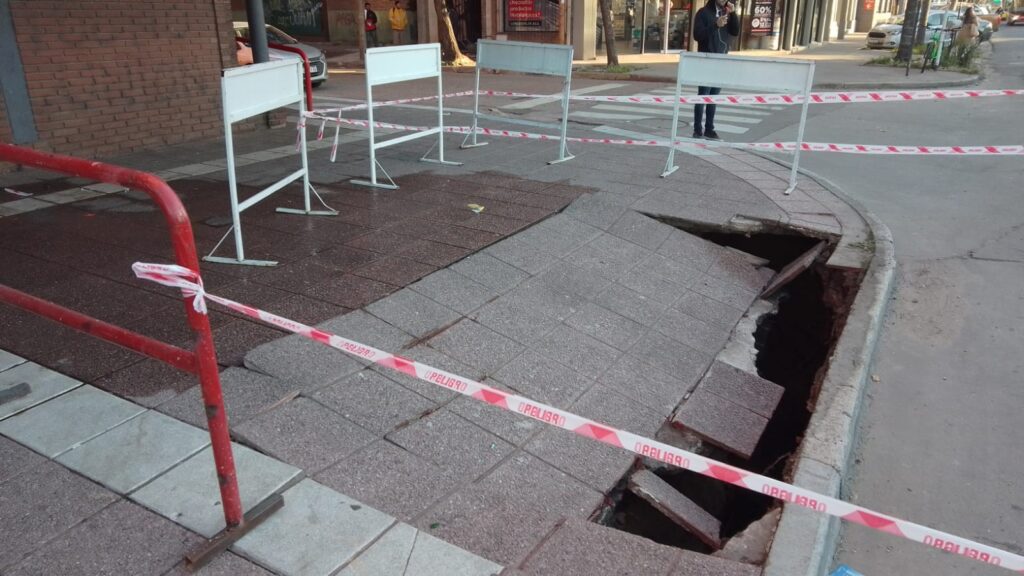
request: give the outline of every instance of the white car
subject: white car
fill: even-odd
[[[889,22],[877,25],[870,30],[867,36],[867,46],[870,48],[885,48],[889,49],[898,47],[900,41],[902,30],[902,18],[892,18]]]
[[[302,43],[274,26],[266,24],[267,42],[285,45],[302,50],[309,61],[311,81],[314,88],[327,81],[328,73],[326,54],[316,47]],[[236,39],[248,38],[249,33],[248,22],[236,21],[233,25]],[[270,60],[277,60],[283,58],[284,53],[293,56],[291,52],[275,50],[271,48],[269,54]]]

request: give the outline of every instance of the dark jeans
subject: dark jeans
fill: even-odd
[[[366,32],[366,44],[368,48],[371,48],[379,46],[379,42],[377,36],[377,30],[370,30]]]
[[[714,119],[716,108],[716,104],[694,104],[694,114],[693,131],[701,134],[707,130],[714,130]],[[721,89],[717,87],[698,86],[698,96],[709,95],[716,95],[720,94]],[[703,121],[705,116],[705,106],[706,108],[706,122]]]

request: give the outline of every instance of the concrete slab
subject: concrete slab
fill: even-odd
[[[823,251],[828,244],[824,240],[819,242],[783,268],[762,291],[761,298],[767,298],[768,297],[793,280],[809,267]]]
[[[494,379],[526,397],[561,408],[568,408],[574,400],[593,385],[593,380],[552,359],[547,358],[532,350],[528,350],[511,361],[494,375]]]
[[[756,447],[768,423],[768,419],[726,399],[698,388],[677,411],[672,420],[673,424],[694,432],[708,441],[724,449],[749,459]]]
[[[760,567],[683,550],[679,563],[667,576],[760,576],[762,571]]]
[[[416,337],[422,337],[458,320],[461,314],[416,291],[406,288],[390,295],[366,307],[366,311],[383,320]]]
[[[96,481],[121,494],[129,493],[183,461],[209,444],[209,437],[206,432],[153,411],[148,411],[93,439],[80,445],[56,458],[58,462]]]
[[[651,471],[643,468],[631,475],[628,485],[629,491],[648,503],[675,523],[684,528],[713,549],[721,549],[721,522],[708,512],[674,488]]]
[[[643,214],[630,210],[625,213],[614,223],[608,228],[608,232],[620,238],[627,240],[650,250],[657,250],[669,235],[673,228]]]
[[[629,353],[657,369],[667,373],[685,382],[697,382],[710,365],[713,358],[710,354],[702,352],[652,330],[644,335],[632,349]]]
[[[22,411],[37,405],[77,387],[83,383],[31,362],[25,362],[0,372],[0,390],[8,389],[23,383],[28,383],[31,389],[29,394],[0,404],[0,421]]]
[[[225,551],[219,554],[208,564],[199,570],[194,572],[189,570],[183,560],[172,570],[162,576],[274,576],[261,567],[229,551]]]
[[[202,542],[201,538],[163,518],[127,501],[121,501],[90,517],[46,544],[5,574],[24,576],[43,574],[163,574],[171,570],[187,552]]]
[[[0,422],[0,433],[19,442],[48,457],[52,458],[119,425],[145,411],[142,407],[88,385],[83,385],[33,408]]]
[[[218,485],[212,449],[208,447],[132,494],[130,499],[207,538],[212,537],[225,528],[221,498]],[[272,494],[281,492],[302,478],[302,471],[247,448],[234,442],[232,449],[243,510],[248,510]]]
[[[514,450],[514,446],[480,428],[445,407],[388,435],[388,440],[448,470],[458,471],[468,477],[475,477],[493,466]]]
[[[727,328],[699,320],[673,308],[665,311],[653,328],[659,332],[692,348],[712,356],[717,355],[727,341],[732,327]]]
[[[468,314],[499,295],[503,290],[482,285],[471,279],[449,269],[441,269],[411,285],[410,289],[426,297],[462,314]]]
[[[373,433],[383,435],[404,423],[416,419],[435,406],[434,402],[403,387],[380,372],[369,369],[365,369],[314,393],[313,399]]]
[[[363,368],[366,364],[343,352],[297,335],[292,335],[260,346],[248,352],[244,358],[244,367],[282,380],[296,383],[306,390],[317,390]]]
[[[284,493],[285,506],[236,543],[232,549],[245,557],[277,573],[299,576],[318,576],[333,573],[358,554],[395,522],[393,518],[307,478]]]
[[[708,323],[730,330],[734,327],[745,312],[741,309],[733,307],[696,292],[686,291],[673,307],[693,317]]]
[[[566,430],[551,428],[541,431],[524,446],[524,450],[599,492],[605,493],[614,488],[632,466],[636,459],[634,455],[616,447],[600,443]]]
[[[229,423],[233,428],[268,410],[291,397],[302,389],[301,385],[291,383],[244,368],[232,367],[221,372],[220,381]],[[156,410],[198,427],[206,429],[208,425],[200,386],[195,385],[173,399],[158,406]]]
[[[404,521],[410,521],[443,496],[452,492],[462,482],[466,481],[457,471],[441,466],[385,440],[379,440],[316,475],[315,480],[329,487],[359,500]]]
[[[689,391],[693,389],[695,383],[681,380],[631,355],[623,355],[597,380],[604,387],[632,399],[664,416],[670,415]]]
[[[578,519],[569,519],[559,526],[543,543],[533,550],[528,559],[517,567],[524,573],[533,576],[545,576],[555,574],[562,576],[653,576],[667,574],[677,561],[681,551],[677,549],[655,543],[645,538]]]
[[[450,410],[488,431],[515,445],[521,446],[530,436],[544,427],[542,423],[527,417],[491,405],[473,398],[462,396],[458,396],[447,405]],[[486,384],[499,388],[506,388],[489,379]]]
[[[23,358],[3,350],[0,350],[0,372],[7,370],[27,361]]]
[[[720,361],[716,360],[700,383],[701,389],[706,390],[742,406],[755,413],[770,419],[774,413],[785,391],[784,388],[760,377]]]
[[[529,277],[528,273],[489,255],[485,253],[477,253],[462,260],[452,265],[451,269],[475,281],[488,287],[505,291],[512,289],[515,285]]]
[[[390,529],[375,543],[340,571],[339,576],[385,576],[389,575],[442,576],[488,576],[495,575],[502,570],[501,566],[446,543],[408,525],[400,524]]]
[[[601,375],[621,353],[614,348],[580,331],[563,324],[557,326],[550,332],[531,345],[532,349],[540,354],[560,363],[589,378],[595,378]]]
[[[661,313],[667,308],[668,304],[658,299],[651,298],[620,283],[612,283],[604,291],[593,299],[594,303],[634,321],[646,326],[650,326],[659,318]]]
[[[483,306],[470,317],[482,325],[523,344],[538,340],[552,330],[558,323],[557,319],[538,310],[531,306],[519,303],[514,300],[502,298]]]
[[[378,436],[360,427],[311,399],[301,397],[274,410],[260,415],[235,428],[236,434],[250,444],[284,461],[303,469],[309,474],[314,474],[361,448],[373,442]]]
[[[0,484],[11,478],[19,475],[47,461],[47,459],[41,456],[13,441],[6,438],[0,437],[0,462],[4,463],[0,471]]]
[[[566,324],[619,350],[628,350],[630,346],[638,340],[644,330],[644,326],[619,314],[592,303],[588,303],[575,314],[566,320]]]
[[[523,350],[521,345],[471,320],[463,320],[428,341],[429,346],[459,361],[481,370],[485,374],[492,374]]]

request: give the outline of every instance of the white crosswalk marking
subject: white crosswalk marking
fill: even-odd
[[[668,140],[665,137],[652,134],[644,133],[607,126],[600,126],[593,131],[623,138],[638,140],[652,140],[663,139]],[[707,148],[698,148],[687,146],[676,146],[677,152],[689,154],[695,156],[716,156],[720,155],[719,153]],[[680,136],[678,140],[689,140],[684,136]]]
[[[548,97],[531,99],[523,102],[515,103],[500,107],[509,110],[523,110],[538,107],[552,102],[556,102],[560,100],[562,96],[561,92],[553,94]],[[595,86],[571,90],[569,94],[580,95],[614,89],[624,87],[624,84],[609,83]]]

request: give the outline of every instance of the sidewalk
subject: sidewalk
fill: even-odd
[[[833,265],[863,269],[871,258],[847,247],[870,241],[870,231],[857,212],[819,184],[803,177],[793,195],[783,195],[789,170],[767,159],[728,149],[699,156],[679,153],[677,174],[659,179],[665,151],[648,148],[581,147],[569,163],[545,165],[555,152],[552,142],[497,140],[482,148],[459,151],[451,137],[448,155],[466,166],[442,167],[415,162],[425,145],[407,142],[378,154],[401,188],[379,192],[347,183],[366,172],[365,132],[349,131],[334,165],[327,160],[329,141],[315,142],[310,155],[313,182],[339,217],[315,219],[275,214],[272,206],[299,202],[294,186],[244,215],[247,255],[280,260],[277,269],[203,265],[207,290],[649,437],[670,435],[680,405],[715,420],[714,405],[741,415],[732,428],[747,433],[748,410],[740,398],[691,393],[706,380],[764,285],[776,273],[765,262],[675,228],[666,221],[709,227],[781,226],[833,243]],[[647,559],[629,569],[645,574],[758,574],[759,567],[662,546],[588,523],[609,509],[608,496],[643,459],[377,367],[216,308],[211,314],[233,437],[259,459],[273,460],[290,471],[268,491],[314,486],[382,518],[377,529],[402,541],[415,531],[467,551],[432,554],[468,558],[481,575],[505,566],[510,574],[597,574],[593,554]],[[0,181],[34,197],[0,204],[0,282],[181,345],[188,344],[180,301],[173,291],[133,280],[129,266],[135,260],[165,261],[170,254],[159,216],[139,193],[19,172]],[[196,440],[171,465],[201,451],[204,420],[195,382],[168,368],[4,307],[0,348],[86,383],[134,414],[127,422],[157,421],[190,431]],[[0,476],[0,524],[13,527],[29,501],[34,516],[61,519],[32,542],[0,559],[0,569],[31,572],[48,557],[73,572],[72,557],[112,563],[113,545],[68,548],[94,526],[107,526],[116,536],[122,515],[151,517],[181,543],[198,542],[196,527],[159,504],[140,502],[192,532],[160,519],[117,496],[139,501],[136,490],[175,494],[175,468],[167,467],[112,492],[66,472],[101,503],[85,509],[62,487],[42,487],[34,481],[45,469],[63,470],[59,464],[41,462],[13,478]],[[123,164],[157,172],[184,198],[202,254],[222,236],[228,211],[222,142],[206,142],[122,158]],[[239,173],[246,195],[296,168],[293,131],[279,130],[238,138]],[[256,545],[235,548],[247,559],[281,574],[322,573],[298,561],[317,540],[256,537]],[[100,474],[84,471],[89,443],[70,442],[56,454],[58,462],[106,485]],[[153,558],[153,573],[169,573],[186,544]],[[362,537],[333,568],[374,551],[370,537]],[[286,502],[283,517],[321,523],[319,505],[304,516]],[[395,121],[417,122],[423,111],[397,110]],[[41,457],[9,443],[4,448],[31,462]],[[55,434],[63,438],[65,419],[47,419]],[[72,390],[29,411],[51,409]],[[3,435],[17,440],[24,427],[12,425]],[[393,553],[407,560],[413,552],[403,543]],[[293,564],[271,559],[274,552],[293,558]],[[605,573],[628,573],[607,563]]]

